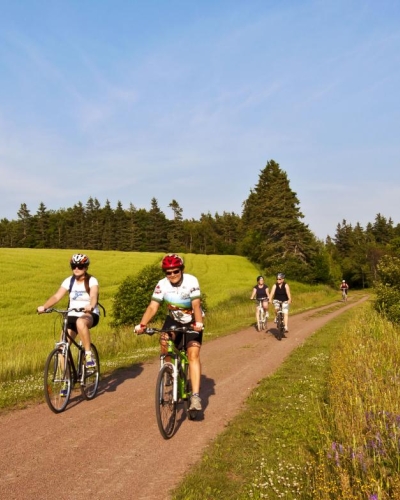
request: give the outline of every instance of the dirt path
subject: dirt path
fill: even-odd
[[[278,342],[271,333],[259,333],[250,328],[205,344],[202,349],[202,395],[204,411],[198,422],[181,418],[175,437],[167,441],[160,436],[155,419],[154,406],[154,387],[159,362],[146,363],[107,377],[101,381],[99,395],[91,402],[83,401],[77,391],[63,414],[55,415],[43,404],[0,416],[0,498],[10,500],[77,500],[90,498],[96,500],[167,500],[169,491],[201,456],[206,447],[224,428],[236,413],[259,380],[273,373],[291,351],[327,322],[357,304],[349,301],[333,311],[331,307],[318,309],[326,313],[307,312],[290,318],[290,331],[287,338]]]

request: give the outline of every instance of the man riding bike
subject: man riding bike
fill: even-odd
[[[184,261],[178,254],[167,254],[162,260],[161,266],[166,276],[158,282],[153,292],[150,303],[144,313],[139,325],[135,326],[134,330],[138,335],[144,332],[148,324],[157,312],[161,303],[166,302],[169,313],[162,328],[166,329],[176,326],[180,327],[184,325],[188,326],[197,333],[187,333],[186,338],[192,394],[189,410],[201,410],[200,386],[201,374],[200,351],[203,333],[203,312],[201,306],[201,295],[199,283],[195,276],[184,273]],[[182,338],[182,334],[177,334],[174,338],[174,344],[179,348]],[[162,337],[161,349],[164,354],[166,350],[165,337]]]

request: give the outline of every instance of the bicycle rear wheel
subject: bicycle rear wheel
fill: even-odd
[[[176,401],[174,401],[173,392],[174,383],[176,383],[173,378],[173,373],[171,368],[168,364],[164,364],[161,368],[158,374],[156,386],[155,405],[156,414],[158,427],[160,432],[164,439],[168,439],[172,437],[175,429],[177,406]]]
[[[81,385],[81,392],[85,399],[90,400],[94,398],[97,392],[100,376],[100,362],[98,353],[97,349],[94,344],[91,344],[91,348],[92,356],[96,362],[96,367],[88,369],[85,364],[85,356],[82,356],[81,367],[82,378]]]
[[[66,354],[57,348],[50,353],[45,363],[44,378],[44,391],[45,399],[50,409],[55,413],[60,413],[66,408],[71,394],[71,373],[68,360]]]

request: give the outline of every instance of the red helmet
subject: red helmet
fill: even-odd
[[[175,254],[168,254],[163,258],[161,266],[163,270],[175,268],[178,268],[183,269],[184,267],[184,262],[182,258],[179,255]]]

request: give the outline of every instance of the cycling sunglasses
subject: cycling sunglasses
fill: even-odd
[[[72,270],[77,269],[82,270],[88,267],[86,266],[88,265],[80,264],[71,264],[70,266]]]
[[[165,274],[169,276],[172,275],[176,275],[180,273],[182,271],[180,270],[175,270],[173,271],[165,271]]]

